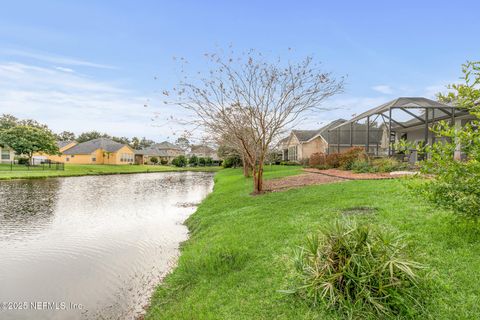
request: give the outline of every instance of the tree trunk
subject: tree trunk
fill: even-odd
[[[263,193],[263,164],[261,161],[258,166],[258,169],[254,169],[254,194],[259,194]]]
[[[251,173],[251,168],[249,164],[246,160],[246,158],[243,154],[242,156],[242,160],[243,170],[244,177],[250,177]]]

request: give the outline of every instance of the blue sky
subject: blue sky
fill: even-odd
[[[77,133],[88,130],[98,130],[124,136],[146,136],[155,140],[174,139],[172,133],[183,129],[165,120],[172,114],[182,116],[182,111],[161,105],[158,92],[175,85],[179,81],[178,64],[171,57],[186,57],[191,71],[201,70],[204,65],[204,53],[219,51],[231,45],[238,51],[254,48],[272,57],[288,55],[292,58],[312,55],[328,70],[339,76],[348,75],[345,93],[325,102],[331,111],[319,113],[302,124],[302,128],[313,128],[339,117],[346,118],[399,96],[432,96],[460,76],[460,65],[467,60],[480,60],[480,2],[474,1],[136,1],[17,1],[3,2],[0,14],[0,113],[10,113],[22,118],[29,117],[46,123],[55,131],[70,130]]]

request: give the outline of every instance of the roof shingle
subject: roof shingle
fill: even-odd
[[[127,145],[119,143],[107,138],[98,138],[78,144],[64,151],[63,153],[68,155],[77,154],[89,154],[99,149],[103,149],[107,152],[115,152]]]

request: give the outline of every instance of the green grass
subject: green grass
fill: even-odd
[[[10,165],[1,164],[0,173],[0,180],[11,179],[29,179],[55,177],[70,176],[98,175],[113,174],[141,173],[156,172],[181,171],[217,171],[222,168],[217,166],[207,167],[197,167],[179,168],[170,166],[133,165],[83,165],[65,164],[65,170],[43,170],[35,168],[32,170],[28,170],[24,166],[21,171],[16,167],[14,171],[10,171],[6,166]]]
[[[353,181],[309,187],[251,197],[252,182],[241,176],[240,170],[226,169],[218,173],[214,190],[186,222],[192,233],[190,239],[182,245],[182,253],[177,267],[155,291],[146,319],[339,319],[340,315],[321,307],[313,308],[292,296],[277,292],[288,287],[289,259],[295,247],[302,244],[307,234],[314,232],[321,226],[339,217],[344,209],[349,209],[350,217],[356,212],[357,219],[366,219],[370,222],[393,229],[406,235],[412,256],[415,260],[428,266],[433,279],[425,301],[426,316],[421,318],[442,319],[478,319],[480,312],[480,227],[470,227],[454,220],[449,213],[434,209],[423,201],[408,197],[401,181],[396,180],[378,181]],[[266,179],[299,173],[299,167],[275,167],[265,171]],[[377,208],[374,210],[358,210],[354,208]]]

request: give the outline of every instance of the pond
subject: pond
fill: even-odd
[[[34,180],[0,181],[0,319],[134,319],[143,312],[155,287],[174,264],[178,255],[179,243],[187,239],[188,229],[181,223],[196,210],[196,206],[213,190],[213,173],[178,172],[81,177]]]

